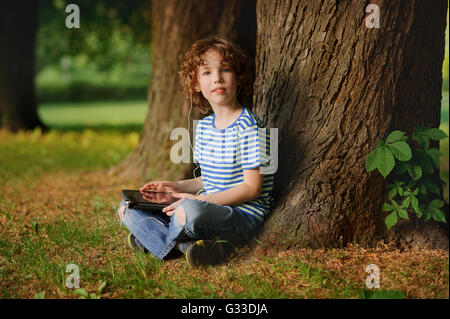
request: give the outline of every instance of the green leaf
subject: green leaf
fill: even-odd
[[[429,142],[427,138],[422,136],[419,132],[413,132],[412,137],[415,140],[425,149],[428,149],[429,145]]]
[[[98,288],[97,293],[100,295],[103,289],[106,285],[107,281],[102,281]]]
[[[382,145],[377,153],[377,162],[380,163],[378,167],[379,172],[381,173],[384,178],[391,172],[395,165],[395,160],[393,155],[386,145]]]
[[[419,187],[420,189],[420,194],[424,196],[426,196],[428,192],[427,193],[427,189],[426,187],[422,182]]]
[[[392,213],[388,215],[385,219],[385,223],[388,229],[389,231],[391,227],[397,223],[397,213],[398,212],[394,211]]]
[[[397,189],[395,186],[393,189],[389,191],[389,200],[393,199],[397,194]]]
[[[420,166],[418,165],[412,165],[408,167],[408,172],[413,179],[413,180],[417,180],[421,178],[422,174],[422,170]]]
[[[369,172],[375,170],[378,166],[379,165],[377,161],[377,154],[379,150],[377,147],[376,149],[369,153],[366,159],[366,164],[365,162],[366,167],[366,171]]]
[[[435,194],[440,195],[440,190],[439,186],[438,186],[432,181],[428,179],[423,179],[423,182],[430,192],[434,193]]]
[[[440,140],[444,139],[448,137],[446,133],[443,131],[437,128],[425,128],[421,133],[421,135],[429,139],[434,140]]]
[[[397,142],[395,142],[387,145],[391,151],[394,156],[400,161],[407,161],[411,159],[412,158],[412,154],[410,146],[406,143],[401,141]]]
[[[402,187],[400,186],[398,186],[397,189],[397,191],[400,196],[404,196],[404,191]]]
[[[74,289],[74,293],[75,293],[79,295],[83,298],[89,299],[90,297],[89,293],[83,288],[79,288],[75,290]]]
[[[411,201],[411,206],[414,210],[415,211],[417,212],[415,213],[421,213],[420,209],[419,208],[419,204],[418,199],[414,196],[412,196]]]
[[[381,210],[387,212],[389,212],[395,210],[395,207],[387,203],[383,203]]]
[[[406,172],[410,164],[408,162],[398,161],[397,161],[395,165],[394,172],[392,173],[397,176],[402,174]]]
[[[391,132],[386,139],[386,144],[395,142],[400,141],[405,134],[406,133],[398,130],[394,130],[396,131]]]
[[[432,213],[431,210],[428,209],[424,211],[424,214],[423,212],[425,222],[426,222],[432,217]]]
[[[432,162],[436,168],[437,169],[441,168],[440,167],[440,161],[439,157],[443,155],[443,153],[438,150],[439,149],[433,148],[426,151],[427,155],[431,158]]]
[[[408,215],[406,210],[402,208],[399,208],[397,212],[398,212],[398,214],[401,218],[408,219]]]
[[[429,207],[434,208],[442,208],[444,205],[444,201],[437,199],[433,200],[429,205]]]
[[[414,151],[414,158],[415,162],[421,166],[424,172],[431,174],[433,173],[433,159],[423,150],[418,150]]]
[[[404,186],[404,182],[400,181],[394,180],[394,185],[393,183],[395,190],[396,188],[396,192],[401,196],[404,196],[404,191],[402,187],[403,184]],[[391,183],[390,185],[392,185]]]
[[[406,208],[408,208],[410,206],[411,198],[410,196],[409,196],[405,198],[401,206],[401,207]]]
[[[398,203],[396,201],[392,200],[391,201],[392,205],[396,208],[394,209],[398,209],[399,207]]]
[[[442,222],[444,223],[446,222],[444,213],[439,209],[437,208],[432,207],[431,209],[430,207],[431,213],[431,214],[434,220],[438,222]]]

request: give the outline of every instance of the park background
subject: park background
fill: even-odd
[[[448,298],[448,257],[435,250],[403,250],[385,244],[371,250],[352,245],[344,249],[305,249],[296,251],[276,252],[264,251],[248,258],[242,250],[225,266],[186,272],[183,260],[160,261],[146,255],[129,251],[125,243],[126,231],[118,226],[114,216],[122,187],[139,187],[135,181],[117,178],[108,174],[108,169],[122,162],[137,146],[148,108],[147,91],[152,70],[150,64],[152,44],[148,30],[150,12],[149,1],[137,1],[142,8],[122,17],[117,11],[101,2],[92,16],[85,18],[81,12],[81,37],[67,36],[65,2],[56,0],[40,12],[36,43],[36,74],[35,79],[39,118],[49,129],[13,132],[0,130],[0,228],[0,298],[77,298],[81,297],[136,298],[364,298],[365,265],[375,263],[383,267],[383,290],[386,296],[393,298]],[[449,50],[448,13],[443,78],[441,118],[440,128],[449,134]],[[65,285],[67,264],[80,265],[81,290],[67,289]],[[446,182],[445,195],[448,203],[449,159],[449,138],[440,142],[440,148],[444,155],[441,159],[441,176]],[[109,18],[103,27],[97,21],[99,16]],[[143,22],[141,31],[135,27]]]

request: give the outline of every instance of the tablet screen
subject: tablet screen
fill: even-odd
[[[137,190],[123,190],[123,192],[128,198],[134,202],[139,203],[152,203],[157,204],[168,205],[180,199],[175,197],[170,194],[171,193],[161,192],[149,191],[144,195]]]

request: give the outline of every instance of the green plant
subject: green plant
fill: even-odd
[[[441,129],[416,126],[412,134],[412,139],[416,142],[410,145],[406,133],[398,130],[391,132],[385,140],[380,140],[375,150],[369,153],[366,159],[366,168],[368,172],[378,169],[383,178],[387,178],[388,202],[383,203],[382,210],[391,213],[385,218],[385,223],[389,229],[397,223],[398,217],[408,219],[408,212],[415,213],[419,218],[423,215],[426,222],[431,218],[439,222],[446,222],[444,214],[441,209],[445,204],[442,190],[445,183],[439,176],[439,170],[440,164],[439,157],[443,155],[437,148],[430,148],[430,140],[438,141],[448,137]]]
[[[89,293],[86,289],[82,288],[77,288],[79,289],[74,290],[74,293],[79,294],[81,299],[100,299],[101,293],[107,282],[106,281],[102,281],[99,286],[97,290],[97,293]]]

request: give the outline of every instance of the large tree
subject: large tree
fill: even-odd
[[[378,1],[380,28],[367,28],[366,19],[372,19],[376,11],[366,14],[367,2],[357,0],[349,1],[262,1],[257,2],[257,18],[258,24],[255,91],[255,113],[269,126],[279,129],[279,162],[275,188],[277,203],[259,238],[264,242],[281,247],[334,247],[351,242],[370,245],[381,239],[393,239],[403,242],[413,241],[423,245],[426,238],[431,245],[448,247],[448,233],[431,222],[424,224],[415,219],[395,227],[388,234],[383,221],[385,216],[380,210],[384,197],[384,180],[377,172],[367,173],[365,169],[365,158],[375,147],[379,140],[395,129],[411,132],[416,124],[439,128],[442,82],[442,64],[444,53],[447,4],[446,0],[434,1]]]
[[[170,158],[170,150],[175,142],[169,139],[171,130],[180,127],[188,128],[188,114],[190,106],[182,94],[180,81],[178,75],[180,64],[180,58],[188,49],[193,42],[199,39],[212,36],[223,37],[240,44],[249,54],[254,56],[256,33],[256,1],[232,0],[228,1],[218,0],[192,0],[182,1],[172,0],[164,1],[154,0],[152,4],[152,74],[149,85],[148,96],[148,112],[138,147],[122,164],[112,170],[113,173],[119,172],[123,176],[145,179],[171,179],[190,178],[192,174],[192,164],[174,164]],[[194,108],[190,117],[190,132],[193,126],[192,120],[202,118]]]
[[[411,132],[415,124],[439,127],[446,6],[446,1],[378,1],[381,28],[367,28],[366,3],[358,0],[342,1],[258,0],[257,5],[256,77],[254,88],[254,111],[270,128],[279,128],[278,168],[275,180],[275,207],[259,236],[264,244],[283,248],[298,247],[336,247],[351,242],[370,245],[381,239],[409,240],[418,242],[423,238],[432,238],[439,247],[448,247],[448,234],[431,222],[425,225],[416,220],[404,225],[400,224],[388,233],[380,207],[385,195],[383,178],[377,173],[366,173],[365,158],[379,140],[395,129]],[[168,156],[173,142],[169,140],[170,129],[185,125],[189,107],[181,95],[176,75],[179,54],[184,52],[192,41],[213,34],[237,40],[235,24],[243,17],[237,11],[244,5],[236,1],[178,1],[154,1],[153,6],[153,73],[149,90],[149,110],[138,149],[118,168],[126,175],[155,179],[180,179],[191,166],[173,165]]]
[[[37,114],[37,106],[34,87],[34,49],[37,24],[38,1],[31,1],[24,6],[22,2],[8,2],[0,6],[0,36],[2,43],[0,50],[0,127],[16,130],[24,128],[29,129],[39,126],[43,126]]]

